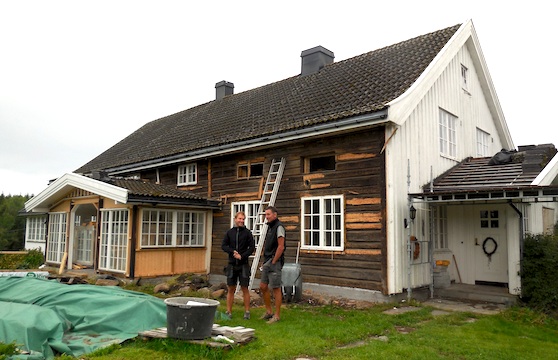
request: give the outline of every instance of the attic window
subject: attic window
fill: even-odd
[[[192,163],[190,164],[182,165],[178,167],[178,175],[177,184],[178,186],[185,185],[195,185],[197,182],[197,163]]]
[[[237,169],[237,179],[246,179],[263,176],[263,162],[247,162],[243,163],[239,163]]]
[[[465,90],[468,90],[468,68],[466,67],[465,67],[462,63],[461,68],[462,88]]]
[[[326,156],[307,158],[305,162],[305,172],[308,173],[324,171],[331,170],[335,170],[336,164],[336,160],[335,155],[330,155]]]

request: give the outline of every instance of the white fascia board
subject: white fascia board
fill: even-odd
[[[66,173],[49,185],[41,192],[30,199],[25,204],[25,210],[28,212],[48,212],[51,204],[58,200],[74,188],[82,189],[104,197],[112,199],[121,203],[126,203],[128,198],[128,190],[97,180],[74,173]]]
[[[531,184],[535,186],[548,186],[553,185],[558,182],[557,175],[558,177],[558,152],[539,174]]]

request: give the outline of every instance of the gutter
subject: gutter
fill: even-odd
[[[129,164],[105,169],[111,175],[115,175],[128,172],[137,171],[184,162],[222,155],[263,146],[265,146],[323,135],[335,132],[352,130],[373,125],[377,125],[386,122],[388,114],[388,108],[370,114],[353,117],[344,120],[325,123],[310,127],[271,135],[227,144],[213,146],[206,148],[173,155],[163,158],[153,159],[133,164]]]

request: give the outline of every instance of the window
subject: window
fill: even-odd
[[[317,250],[336,250],[341,251],[344,247],[344,219],[343,198],[342,194],[337,196],[309,197],[301,198],[301,217],[302,241],[301,248]]]
[[[477,156],[481,157],[485,157],[490,155],[489,148],[489,144],[490,138],[489,134],[484,131],[477,128]]]
[[[453,158],[457,157],[456,138],[457,118],[451,114],[441,109],[440,108],[439,115],[439,130],[440,152],[443,155],[448,156]]]
[[[178,167],[178,176],[177,185],[193,185],[197,184],[197,165],[198,164],[194,163],[192,164],[182,165]]]
[[[436,206],[432,208],[433,226],[433,233],[434,245],[435,249],[444,249],[448,248],[447,223],[447,206]]]
[[[45,236],[46,232],[46,216],[34,216],[32,217],[28,217],[26,223],[27,224],[26,229],[26,240],[32,242],[44,242],[46,238]]]
[[[329,156],[313,157],[305,159],[305,173],[317,172],[329,170],[335,170],[336,164],[336,160],[335,155],[327,155]]]
[[[101,210],[101,228],[100,241],[99,264],[99,269],[121,272],[125,272],[126,269],[128,237],[128,225],[129,211],[126,209],[115,209],[113,210]]]
[[[263,162],[248,162],[244,163],[239,163],[237,169],[237,179],[245,179],[263,176]]]
[[[461,65],[461,73],[462,83],[462,87],[464,90],[468,90],[468,68],[463,65]]]
[[[62,261],[63,253],[65,252],[67,235],[66,237],[67,213],[50,213],[49,216],[49,233],[47,244],[47,249],[46,260],[50,262],[57,263],[61,263]]]
[[[205,232],[205,213],[201,212],[174,210],[164,210],[143,210],[142,217],[141,246],[145,248],[149,247],[194,246],[204,246]]]
[[[245,202],[233,202],[231,205],[231,227],[234,226],[234,217],[237,212],[242,211],[244,212],[246,216],[245,221],[245,225],[248,229],[253,230],[257,217],[260,201],[249,201]],[[262,217],[262,221],[264,220]]]
[[[499,214],[498,210],[483,210],[481,211],[480,212],[480,227],[483,228],[499,228]]]

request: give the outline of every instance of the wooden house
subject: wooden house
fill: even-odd
[[[301,52],[301,74],[235,95],[233,83],[223,81],[216,84],[216,100],[150,122],[70,174],[66,174],[26,203],[27,214],[48,213],[47,261],[59,265],[65,253],[70,253],[72,265],[78,258],[72,252],[81,240],[76,229],[97,220],[91,243],[85,251],[92,251],[94,268],[131,277],[169,275],[190,271],[208,272],[212,279],[222,279],[227,257],[220,247],[223,235],[231,225],[235,211],[246,211],[249,226],[255,221],[265,179],[273,159],[285,158],[285,166],[275,204],[287,231],[287,262],[300,261],[305,288],[339,293],[345,296],[373,300],[432,285],[432,260],[457,257],[463,282],[476,284],[474,253],[465,257],[459,244],[471,235],[455,229],[466,229],[484,207],[468,212],[467,204],[446,200],[447,193],[433,181],[468,158],[489,158],[502,149],[515,149],[471,20],[336,63],[332,52],[320,46]],[[501,277],[486,280],[509,284],[511,293],[518,280],[509,270],[518,261],[519,245],[508,243],[517,248],[504,254],[507,267],[499,269]],[[200,213],[198,233],[180,215]],[[556,172],[542,166],[538,173],[550,174],[541,186],[552,186]],[[501,216],[512,217],[517,214],[502,202],[498,207]],[[499,237],[508,237],[517,220],[510,220]],[[106,267],[106,257],[120,261],[121,267]],[[432,192],[441,191],[440,198],[429,197],[429,184],[434,184]],[[66,225],[56,218],[66,213]],[[139,191],[135,186],[151,188],[150,192]],[[29,229],[37,217],[29,216]],[[187,247],[179,239],[190,239]],[[87,216],[78,214],[82,206]]]

